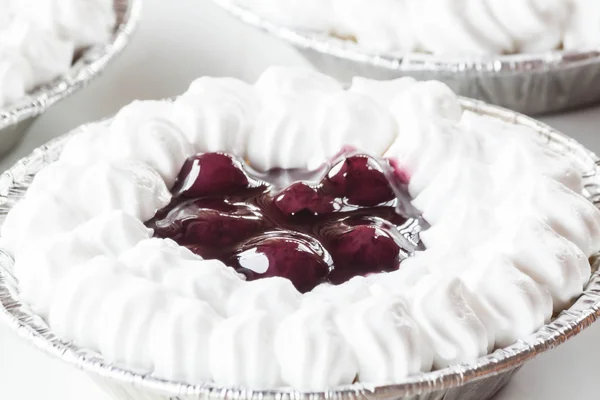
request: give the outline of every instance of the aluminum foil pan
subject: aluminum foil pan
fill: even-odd
[[[7,324],[22,338],[45,352],[85,371],[117,400],[175,400],[220,399],[279,400],[354,400],[358,399],[373,400],[484,400],[493,396],[523,364],[534,357],[559,345],[586,328],[600,316],[600,277],[597,256],[593,257],[593,275],[583,294],[570,308],[562,312],[550,323],[526,339],[472,362],[453,366],[433,372],[416,374],[402,383],[388,386],[351,385],[324,392],[303,393],[289,389],[258,391],[221,387],[208,383],[196,386],[167,381],[108,362],[101,355],[81,348],[56,336],[43,319],[36,315],[19,299],[19,284],[12,273],[13,261],[10,255],[0,249],[0,320]],[[571,158],[580,165],[584,172],[585,194],[595,205],[600,206],[600,159],[573,140],[545,125],[520,114],[473,100],[462,99],[462,105],[466,109],[516,124],[532,127],[551,148]],[[6,214],[23,196],[35,174],[58,158],[67,135],[52,141],[36,150],[29,156],[16,163],[12,168],[0,176],[0,225],[4,222]],[[68,135],[77,134],[79,128]]]
[[[118,55],[128,43],[140,19],[142,0],[115,0],[115,8],[117,16],[117,23],[113,35],[108,43],[91,47],[79,54],[76,60],[67,74],[63,75],[48,83],[40,86],[23,98],[7,107],[0,109],[0,155],[6,154],[19,142],[35,119],[54,104],[84,87],[106,67],[108,63]]]
[[[403,76],[411,76],[419,80],[439,80],[444,82],[460,95],[481,100],[531,115],[547,113],[578,108],[600,102],[600,48],[579,52],[554,51],[540,54],[524,54],[477,57],[436,56],[423,53],[377,53],[361,47],[354,42],[333,37],[326,33],[291,29],[266,20],[248,9],[236,4],[236,0],[211,0],[242,21],[265,31],[292,44],[318,69],[344,82],[349,82],[353,76],[362,76],[375,79],[391,79]]]

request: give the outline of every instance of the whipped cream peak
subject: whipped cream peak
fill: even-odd
[[[135,102],[121,110],[109,126],[102,123],[91,124],[85,127],[81,134],[76,135],[68,141],[59,159],[66,164],[81,165],[86,165],[93,162],[125,160],[129,159],[141,162],[149,166],[159,174],[169,188],[173,186],[175,179],[185,160],[195,153],[193,147],[181,129],[173,121],[171,117],[172,107],[159,102],[144,101],[146,102]]]
[[[317,94],[341,92],[343,89],[342,84],[333,78],[321,73],[301,67],[293,67],[271,66],[264,71],[258,79],[255,85],[256,90],[264,100],[268,101],[274,98],[295,98]]]
[[[97,161],[101,153],[104,152],[103,146],[106,141],[105,136],[110,135],[110,130],[108,124],[101,122],[95,122],[80,126],[78,134],[71,136],[66,143],[60,155],[59,160],[61,163],[73,165],[84,165],[91,161]]]
[[[52,302],[52,298],[57,282],[81,264],[97,256],[104,256],[117,257],[122,253],[142,240],[147,240],[151,233],[139,220],[120,211],[108,211],[78,226],[74,230],[40,239],[36,242],[31,244],[31,248],[27,251],[22,251],[16,258],[14,269],[16,276],[20,281],[21,294],[40,314],[45,315]]]
[[[430,269],[435,265],[436,259],[431,255],[437,255],[436,253],[428,250],[427,252],[421,251],[417,251],[410,257],[403,261],[401,269],[383,274],[373,274],[366,277],[367,285],[368,283],[370,293],[374,296],[401,297],[406,300],[406,294],[409,293],[419,280],[430,273]]]
[[[326,30],[330,29],[334,13],[334,6],[331,1],[315,0],[289,0],[285,2],[275,2],[268,0],[240,0],[239,3],[243,5],[259,12],[269,18],[276,19],[284,24],[299,28],[303,28],[313,30]]]
[[[174,106],[172,102],[156,100],[136,100],[120,109],[110,121],[109,125],[111,131],[117,134],[125,135],[131,131],[137,131],[143,128],[148,122],[156,119],[167,120],[171,120]]]
[[[32,67],[33,79],[31,83],[31,87],[50,81],[61,74],[70,67],[75,49],[74,43],[69,40],[56,37],[52,31],[41,29],[34,23],[30,21],[17,19],[4,31],[0,33],[0,45],[20,52]]]
[[[210,355],[210,341],[214,330],[223,320],[208,303],[196,299],[180,298],[173,298],[154,319],[150,328],[149,346],[152,352],[152,358],[154,366],[154,375],[170,380],[182,382],[205,382],[211,380]]]
[[[465,295],[465,285],[456,277],[433,274],[421,278],[409,295],[410,307],[410,314],[417,323],[433,350],[433,367],[442,368],[452,364],[475,359],[486,354],[493,346],[493,339],[481,320],[470,306]]]
[[[303,2],[296,0],[269,1],[261,0],[242,0],[241,4],[266,18],[292,28],[314,30],[355,41],[366,50],[394,54],[421,52],[462,57],[514,53],[538,53],[561,49],[574,50],[587,49],[598,45],[597,22],[600,10],[595,0],[373,0],[368,3],[360,0],[327,0]]]
[[[15,12],[14,8],[12,4],[15,1],[11,0],[0,0],[0,6],[3,11],[2,15],[0,17],[0,29],[3,29],[9,26],[14,17],[14,12]]]
[[[361,382],[375,384],[387,384],[400,381],[410,375],[431,368],[432,360],[432,353],[428,343],[416,323],[410,316],[407,304],[398,297],[380,296],[375,296],[363,300],[347,307],[337,316],[336,321],[342,333],[353,350],[358,362],[358,378]]]
[[[417,40],[419,49],[437,54],[444,54],[453,53],[462,55],[467,54],[494,54],[514,51],[514,44],[512,38],[499,25],[490,11],[485,1],[426,0],[424,1],[407,1],[408,14]],[[435,12],[430,11],[435,8]]]
[[[3,48],[0,52],[0,82],[2,89],[0,96],[0,106],[4,106],[15,102],[24,97],[26,93],[33,88],[34,77],[32,68],[28,63],[26,58],[20,54]]]
[[[365,7],[361,0],[333,0],[336,13],[335,15],[336,23],[335,31],[340,34],[352,36],[360,40],[361,44],[375,51],[384,51],[397,48],[413,48],[417,47],[416,38],[412,30],[406,2],[393,0],[372,0],[369,7]]]
[[[505,258],[499,258],[486,265],[470,269],[462,275],[462,280],[470,293],[469,303],[475,312],[481,319],[487,330],[494,333],[495,347],[506,347],[525,337],[542,325],[550,321],[553,310],[553,302],[550,292],[546,286],[520,270],[509,260]]]
[[[87,348],[98,350],[97,337],[102,328],[97,317],[103,303],[106,293],[111,291],[120,276],[118,262],[112,258],[104,256],[97,256],[79,265],[68,274],[62,277],[54,289],[56,295],[48,305],[49,309],[45,315],[55,332],[68,340],[76,340],[78,344]]]
[[[54,163],[37,174],[26,194],[26,198],[45,197],[52,197],[63,207],[71,207],[89,217],[105,211],[120,209],[131,215],[144,221],[154,216],[155,212],[169,203],[171,195],[159,174],[146,164],[130,159],[121,159],[113,161],[99,161],[83,166],[74,166],[65,162]]]
[[[309,97],[304,98],[292,100],[284,99],[274,102],[267,107],[263,108],[256,118],[254,126],[247,139],[246,157],[253,168],[262,171],[278,168],[291,169],[307,167],[322,164],[325,158],[324,152],[319,147],[320,139],[310,123],[311,115],[316,99]]]
[[[88,243],[98,249],[101,254],[117,257],[122,253],[142,241],[151,240],[148,238],[152,235],[152,231],[146,227],[140,220],[120,210],[113,210],[98,215],[85,223],[80,225],[73,231],[73,235],[78,236],[84,243]]]
[[[32,196],[17,203],[6,217],[1,229],[2,245],[16,257],[28,247],[30,243],[34,243],[41,239],[72,230],[81,223],[86,221],[86,217],[82,211],[65,207],[51,196]]]
[[[255,89],[250,85],[234,78],[218,78],[202,77],[193,82],[187,91],[176,99],[173,106],[174,119],[180,124],[189,141],[194,144],[195,150],[199,152],[228,151],[238,155],[243,154],[247,138],[257,112],[256,108],[257,100]]]
[[[578,49],[583,50],[590,50],[598,47],[598,39],[600,36],[600,26],[595,22],[600,14],[600,3],[594,0],[579,0],[574,3],[572,13],[569,19],[565,30],[564,45],[565,49],[572,50]]]
[[[287,384],[300,390],[311,391],[323,390],[347,383],[353,382],[358,370],[358,364],[354,353],[335,324],[332,308],[325,306],[317,307],[304,307],[289,315],[282,321],[275,338],[275,353],[280,366],[282,379]]]
[[[398,164],[404,168],[409,175],[409,192],[414,199],[435,177],[441,170],[440,165],[460,157],[468,156],[476,150],[477,144],[467,138],[461,139],[462,131],[456,123],[442,119],[437,120],[416,118],[412,115],[402,120],[405,126],[399,125],[399,136],[384,154],[388,158],[395,160]]]
[[[282,386],[281,377],[280,363],[276,362],[274,343],[278,331],[275,319],[268,313],[264,311],[254,311],[236,315],[229,318],[217,325],[211,336],[210,343],[210,367],[212,377],[215,383],[225,386],[242,386],[254,389],[262,389]]]
[[[170,299],[170,295],[159,285],[153,282],[124,273],[122,266],[118,266],[118,273],[113,275],[113,288],[106,293],[104,298],[100,300],[100,304],[96,317],[98,326],[102,327],[98,332],[96,339],[97,349],[104,355],[115,362],[119,362],[132,367],[146,370],[153,368],[154,364],[149,346],[151,330],[157,310],[161,310]]]
[[[303,307],[317,306],[323,303],[327,303],[334,307],[341,308],[371,296],[369,284],[366,278],[358,276],[338,285],[334,285],[326,283],[319,285],[303,296]]]
[[[543,222],[528,219],[515,234],[509,256],[519,270],[546,286],[552,296],[554,311],[559,311],[567,307],[581,292],[591,276],[590,264],[586,256],[578,246]]]
[[[227,309],[228,315],[233,315],[247,313],[251,311],[265,311],[277,319],[281,319],[290,314],[300,307],[301,295],[295,288],[290,280],[278,277],[272,277],[264,279],[248,282],[239,286],[236,290],[229,294],[229,298],[227,302]]]
[[[115,143],[113,148],[122,150],[117,153],[120,157],[136,159],[146,164],[159,173],[159,174],[169,188],[173,186],[175,179],[185,160],[194,153],[193,147],[178,127],[169,120],[156,118],[149,121],[137,131],[137,137],[134,135],[129,135],[130,141],[127,146],[123,146],[123,140],[120,138],[112,138]],[[116,146],[121,144],[121,148]]]
[[[600,210],[592,203],[587,199],[579,194],[574,192],[559,182],[546,178],[545,183],[541,188],[538,198],[537,206],[545,213],[549,225],[560,235],[572,242],[588,257],[597,252],[600,245]]]
[[[28,2],[14,1],[13,5],[15,14],[33,22],[37,25],[55,31],[60,37],[72,39],[78,49],[97,44],[106,42],[112,33],[116,22],[116,17],[113,0],[90,0],[83,2],[76,0],[35,0],[35,7]]]
[[[489,178],[490,173],[486,165],[476,160],[463,161],[461,156],[448,161],[447,166],[432,179],[429,185],[416,196],[412,202],[417,208],[423,212],[423,216],[428,222],[433,223],[437,222],[445,216],[445,207],[438,207],[439,199],[453,199],[448,201],[455,203],[454,205],[459,207],[463,204],[466,197],[470,203],[467,207],[471,207],[473,203],[479,204],[487,202],[494,201],[495,188]]]
[[[179,245],[170,239],[150,238],[139,242],[120,255],[119,259],[123,264],[129,268],[132,274],[138,276],[154,281],[162,281],[167,273],[179,265],[190,262],[201,261],[202,259],[188,249]]]
[[[316,148],[322,151],[325,157],[331,157],[347,146],[358,148],[370,154],[381,154],[385,152],[397,136],[397,127],[390,113],[370,98],[364,95],[347,91],[339,91],[326,96],[321,103],[317,105],[317,110],[313,115],[318,143]],[[365,132],[369,132],[369,139],[366,141]]]
[[[349,91],[359,93],[368,96],[380,104],[384,108],[388,109],[396,96],[416,84],[417,81],[411,77],[403,77],[392,80],[382,81],[359,77],[353,77]]]
[[[157,211],[169,203],[171,196],[164,182],[158,173],[145,164],[131,160],[119,160],[112,162],[99,162],[90,166],[77,175],[76,180],[71,182],[77,189],[79,204],[84,204],[90,216],[103,211],[119,209],[143,221],[152,218]]]
[[[227,316],[228,301],[230,294],[237,290],[243,284],[243,279],[231,268],[227,267],[221,262],[217,260],[204,260],[200,262],[190,262],[180,263],[176,268],[172,268],[165,273],[162,280],[163,284],[170,289],[185,297],[195,298],[205,301],[213,306],[218,313],[222,316]]]
[[[521,1],[514,5],[508,7],[500,0],[488,0],[487,5],[502,28],[508,32],[516,43],[517,51],[524,52],[534,52],[543,51],[555,48],[560,45],[567,18],[571,13],[571,8],[574,2],[561,0],[533,0]]]
[[[391,112],[402,128],[402,120],[410,115],[414,118],[432,117],[443,118],[453,121],[458,121],[462,114],[462,108],[460,104],[458,96],[444,83],[437,81],[426,81],[422,82],[416,82],[397,94],[393,99],[389,107]]]

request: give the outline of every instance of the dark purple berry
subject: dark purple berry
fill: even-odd
[[[334,269],[329,278],[332,283],[341,283],[355,276],[371,274],[386,271],[392,271],[398,268],[400,261],[400,247],[389,233],[379,227],[368,225],[357,225],[347,230],[331,240],[326,246],[331,254],[334,262]]]
[[[303,293],[311,290],[326,278],[330,269],[330,259],[324,248],[314,239],[308,236],[292,232],[273,232],[263,237],[256,238],[244,244],[239,252],[232,257],[228,263],[250,280],[269,277],[282,277],[288,279],[293,283],[297,290]]]
[[[229,195],[237,193],[250,187],[250,182],[248,177],[244,171],[241,163],[236,159],[224,154],[218,153],[205,153],[187,159],[182,168],[178,176],[173,192],[178,195],[190,198],[197,197],[224,195]]]
[[[316,189],[302,182],[298,182],[289,186],[274,198],[274,203],[278,209],[287,215],[295,215],[303,211],[306,211],[314,215],[326,214],[334,211],[333,197],[327,195],[323,195]]]
[[[261,212],[257,207],[241,203],[232,203],[223,199],[208,198],[188,201],[178,205],[169,212],[165,218],[155,222],[155,234],[173,239],[184,245],[196,245],[204,257],[209,256],[202,249],[208,246],[228,246],[250,237],[266,228],[267,222]],[[173,225],[176,229],[172,230]]]
[[[336,197],[345,198],[348,204],[364,207],[374,206],[394,200],[395,196],[393,192],[382,168],[373,158],[363,155],[355,155],[348,158],[343,159],[333,166],[327,175],[323,182],[323,188]]]

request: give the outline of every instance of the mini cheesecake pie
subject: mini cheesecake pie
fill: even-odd
[[[115,29],[116,17],[113,0],[0,0],[1,13],[0,18],[0,107],[9,105],[22,98],[33,89],[67,72],[70,68],[76,55],[83,49],[107,42]]]
[[[583,196],[582,165],[550,148],[534,130],[462,109],[456,94],[439,82],[417,82],[409,78],[384,82],[356,78],[346,91],[336,80],[307,69],[269,68],[253,86],[232,78],[199,78],[175,101],[137,101],[123,108],[111,121],[87,125],[68,139],[58,161],[38,172],[24,196],[7,216],[1,232],[2,247],[13,255],[21,296],[58,336],[103,355],[108,361],[178,382],[258,389],[289,387],[304,391],[318,391],[358,382],[377,385],[403,382],[409,375],[470,361],[529,336],[579,297],[592,274],[588,258],[600,249],[600,211]]]
[[[600,43],[600,3],[595,0],[515,0],[508,3],[504,0],[479,0],[475,1],[447,0],[285,0],[274,1],[253,0],[228,0],[233,3],[241,5],[268,19],[292,28],[329,33],[337,37],[355,41],[361,46],[370,50],[386,52],[422,52],[444,55],[452,54],[460,56],[526,53],[536,53],[560,49],[571,50],[589,50],[597,48]]]

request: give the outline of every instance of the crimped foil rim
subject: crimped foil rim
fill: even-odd
[[[35,90],[16,102],[6,107],[0,109],[0,130],[40,114],[57,102],[65,98],[86,85],[104,69],[127,45],[139,22],[141,14],[142,0],[114,0],[117,17],[117,24],[109,42],[105,44],[95,45],[85,50],[71,67],[67,73],[58,77],[51,82],[41,85]]]
[[[557,50],[540,53],[527,53],[504,55],[470,56],[436,55],[424,53],[377,52],[366,49],[351,41],[337,38],[326,33],[286,27],[261,16],[246,7],[239,5],[237,0],[210,0],[214,3],[245,23],[267,32],[298,47],[312,50],[355,62],[372,65],[390,70],[408,72],[427,71],[439,73],[450,73],[460,75],[469,75],[469,73],[503,75],[546,73],[557,68],[562,70],[600,62],[600,46],[580,51],[565,51]]]
[[[561,344],[592,324],[600,315],[600,275],[598,258],[594,256],[592,277],[583,294],[570,308],[562,312],[551,322],[526,339],[469,363],[460,364],[432,372],[415,374],[400,384],[377,386],[358,383],[320,392],[302,392],[291,389],[269,390],[262,391],[223,387],[210,383],[199,385],[191,385],[169,381],[109,363],[101,355],[78,347],[55,336],[43,319],[32,312],[27,305],[21,302],[18,295],[18,284],[12,273],[13,258],[0,249],[0,319],[6,323],[20,336],[42,350],[86,371],[120,383],[167,396],[183,396],[197,398],[216,398],[296,400],[347,399],[364,398],[381,400],[441,391],[497,375],[515,369],[534,357]],[[596,206],[600,206],[600,158],[575,141],[544,124],[518,113],[478,101],[462,98],[461,103],[464,109],[498,118],[508,122],[531,127],[546,141],[548,146],[573,158],[584,170],[585,193]],[[23,195],[36,172],[57,159],[68,137],[79,132],[79,128],[70,133],[49,142],[18,162],[10,169],[0,176],[0,224],[4,221],[6,214]]]

